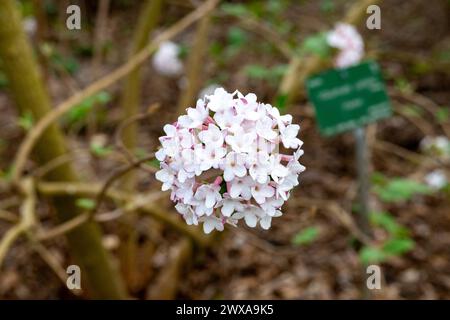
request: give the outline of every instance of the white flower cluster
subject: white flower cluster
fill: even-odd
[[[33,17],[28,17],[24,19],[22,24],[25,31],[28,36],[32,37],[36,34],[37,28],[37,22],[35,18]]]
[[[272,218],[281,216],[281,207],[288,198],[293,187],[298,185],[298,175],[305,169],[298,161],[303,152],[301,148],[303,142],[296,137],[301,127],[292,123],[292,115],[280,115],[279,110],[268,104],[259,103],[255,94],[251,93],[244,96],[239,92],[229,93],[222,88],[217,88],[213,94],[198,100],[195,108],[187,108],[187,115],[181,115],[175,123],[164,125],[165,136],[159,137],[162,147],[156,154],[161,169],[156,174],[156,178],[163,183],[162,190],[171,190],[171,199],[176,203],[175,207],[189,225],[203,222],[203,231],[208,234],[215,229],[223,231],[225,222],[235,226],[239,220],[243,218],[249,227],[254,227],[259,223],[264,230],[270,228]],[[295,149],[292,155],[278,153],[281,144],[286,150]]]
[[[438,169],[428,173],[425,177],[425,181],[427,185],[436,190],[440,189],[444,187],[448,184],[448,181],[446,176],[445,171]]]
[[[178,45],[172,42],[168,41],[161,44],[156,52],[153,56],[152,60],[153,66],[158,73],[165,76],[177,76],[181,74],[183,70],[183,64],[179,57],[180,49]]]
[[[427,135],[420,143],[420,147],[422,151],[433,156],[439,157],[443,160],[446,160],[450,159],[450,141],[447,137],[443,136],[432,137]]]
[[[356,29],[356,28],[349,24],[342,23],[338,23],[332,31],[328,33],[327,37],[327,41],[330,46],[339,49],[339,52],[335,60],[335,65],[340,68],[348,67],[359,62],[362,58],[364,54],[364,44],[362,38]]]

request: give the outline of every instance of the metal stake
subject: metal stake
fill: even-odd
[[[370,186],[369,177],[369,157],[366,136],[366,127],[359,127],[354,130],[354,135],[356,142],[356,158],[358,178],[358,196],[359,208],[357,218],[357,223],[360,229],[369,237],[371,236],[371,232],[369,220],[369,190]],[[363,266],[362,271],[362,280],[363,284],[362,291],[362,299],[366,300],[371,299],[371,293],[366,284],[367,277],[366,270],[366,266]]]
[[[354,134],[356,142],[356,158],[358,178],[358,194],[359,210],[357,220],[359,226],[364,233],[369,236],[371,235],[369,220],[369,190],[370,186],[369,177],[369,157],[367,144],[366,139],[366,127],[359,127],[354,130]]]

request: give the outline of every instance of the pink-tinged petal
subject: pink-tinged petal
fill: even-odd
[[[234,175],[233,171],[232,169],[227,167],[226,169],[225,167],[224,174],[224,180],[227,182],[231,181],[232,179],[233,181]]]
[[[243,166],[238,166],[240,167],[235,167],[234,172],[235,175],[239,177],[244,177],[246,175],[247,171],[245,167]]]
[[[222,214],[227,217],[230,217],[234,210],[234,206],[229,202],[225,202],[221,210]]]
[[[174,136],[176,135],[176,131],[177,131],[175,127],[175,126],[168,124],[166,124],[163,128],[163,129],[167,136]]]
[[[275,194],[275,192],[274,188],[270,187],[271,186],[267,186],[263,188],[262,193],[266,198],[271,197]]]
[[[232,198],[236,198],[240,195],[243,188],[242,185],[235,183],[236,184],[232,184],[230,190],[230,195]]]
[[[214,225],[212,221],[208,219],[203,223],[203,229],[206,234],[208,234],[212,232],[213,229],[214,231]]]
[[[224,230],[224,226],[223,223],[219,222],[218,221],[216,226],[215,226],[218,231],[222,231]]]
[[[248,226],[252,228],[256,227],[257,221],[257,216],[252,213],[246,213],[244,218],[247,225]]]
[[[162,169],[162,170],[157,171],[155,174],[156,179],[162,182],[164,182],[168,179],[167,178],[168,175],[166,170]]]
[[[267,230],[271,227],[271,223],[272,217],[267,215],[262,218],[261,217],[260,223],[261,227],[266,230]]]
[[[205,202],[205,206],[208,208],[213,208],[216,202],[216,198],[214,193],[212,192],[208,192],[206,195]]]

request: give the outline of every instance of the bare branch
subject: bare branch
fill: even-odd
[[[15,165],[12,171],[12,182],[18,186],[24,166],[35,144],[46,129],[53,123],[67,112],[74,106],[78,104],[88,97],[108,87],[128,74],[145,61],[158,47],[161,43],[170,39],[177,35],[210,11],[216,4],[218,0],[209,0],[168,29],[160,34],[143,49],[140,51],[119,68],[80,91],[48,113],[29,131],[26,137],[21,144],[14,160]]]
[[[6,232],[2,239],[0,243],[0,268],[9,249],[17,238],[23,233],[30,229],[34,225],[35,221],[34,213],[35,203],[36,199],[35,198],[33,182],[31,178],[26,178],[21,184],[21,189],[25,193],[25,198],[21,207],[21,217],[20,222],[15,225]]]

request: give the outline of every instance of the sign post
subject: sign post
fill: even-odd
[[[343,69],[333,69],[311,77],[307,80],[306,85],[309,97],[314,106],[321,134],[328,136],[335,135],[346,131],[353,130],[356,144],[356,159],[358,178],[358,198],[359,206],[358,225],[366,234],[370,236],[368,198],[370,185],[369,180],[369,159],[365,125],[391,116],[392,112],[379,66],[373,61],[369,61]]]
[[[369,157],[367,144],[366,137],[366,129],[361,127],[353,130],[356,143],[356,159],[358,179],[358,195],[359,209],[358,224],[362,230],[365,234],[370,236],[371,234],[369,222],[369,191],[370,187],[369,176]]]

